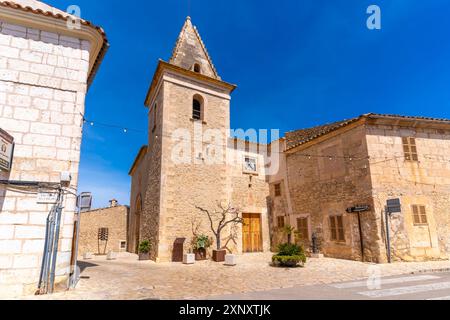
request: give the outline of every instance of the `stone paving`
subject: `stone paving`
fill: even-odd
[[[387,276],[427,271],[442,271],[450,268],[450,261],[417,262],[377,265],[352,261],[325,258],[321,259],[309,259],[305,267],[292,269],[276,268],[270,265],[271,257],[270,253],[242,255],[238,257],[238,265],[234,267],[227,267],[222,264],[209,261],[198,262],[194,265],[185,265],[177,263],[163,263],[157,264],[149,261],[141,262],[137,261],[137,256],[129,254],[121,254],[116,261],[107,261],[105,257],[96,257],[92,260],[81,261],[82,271],[81,278],[75,290],[55,293],[51,296],[27,297],[27,299],[74,299],[78,300],[167,299],[200,299],[217,295],[262,291],[304,285],[324,284],[354,280],[365,279],[374,271],[379,273],[382,277]],[[378,269],[373,269],[375,265]]]

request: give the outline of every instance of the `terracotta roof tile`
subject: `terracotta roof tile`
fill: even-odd
[[[441,122],[445,122],[450,124],[450,119],[436,118],[427,117],[407,116],[388,114],[384,114],[368,113],[351,119],[339,121],[332,123],[318,126],[310,128],[302,129],[285,133],[286,143],[286,150],[292,149],[322,136],[346,126],[364,118],[369,119],[397,119],[399,120],[404,119],[422,121]]]

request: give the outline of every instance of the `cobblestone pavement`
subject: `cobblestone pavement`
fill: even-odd
[[[234,267],[227,267],[222,264],[209,261],[198,262],[194,265],[186,265],[175,263],[163,263],[157,264],[149,261],[141,262],[137,261],[137,256],[129,254],[122,254],[116,261],[107,261],[105,257],[96,257],[92,260],[80,261],[82,269],[81,278],[76,289],[68,291],[55,293],[51,296],[27,297],[27,299],[74,299],[78,300],[133,299],[200,299],[217,295],[263,291],[273,289],[288,288],[301,285],[325,284],[355,280],[366,279],[370,274],[377,273],[382,277],[417,272],[450,270],[450,261],[398,263],[379,265],[343,260],[325,258],[321,259],[309,259],[305,267],[292,269],[278,268],[270,266],[271,253],[242,255],[238,257],[238,265]]]

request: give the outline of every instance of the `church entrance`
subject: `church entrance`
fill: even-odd
[[[252,214],[244,213],[243,216],[244,223],[243,226],[243,232],[242,236],[243,240],[243,253],[259,252],[263,252],[262,243],[261,220],[261,214]]]

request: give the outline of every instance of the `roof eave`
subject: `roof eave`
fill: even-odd
[[[228,83],[222,80],[217,79],[189,70],[185,69],[164,61],[160,59],[157,68],[155,72],[150,86],[144,102],[144,105],[148,107],[150,105],[150,101],[159,82],[159,80],[163,72],[167,70],[173,71],[183,75],[188,76],[203,82],[211,83],[224,88],[228,90],[230,94],[238,87],[233,84]]]
[[[132,165],[132,166],[129,171],[128,175],[131,176],[133,175],[136,168],[139,164],[144,154],[145,155],[147,151],[147,149],[148,147],[146,145],[141,147]]]

